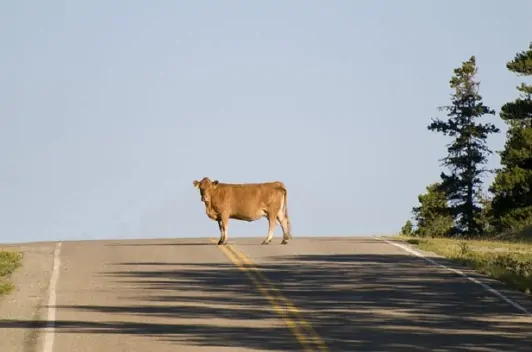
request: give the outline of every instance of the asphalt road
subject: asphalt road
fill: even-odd
[[[532,347],[532,317],[478,284],[379,239],[369,238],[295,238],[284,247],[277,236],[269,246],[260,245],[262,238],[230,238],[230,246],[217,246],[207,239],[63,242],[55,259],[58,275],[54,276],[54,252],[57,248],[56,243],[38,243],[19,246],[25,253],[24,265],[13,278],[18,289],[0,301],[0,352],[34,351],[38,352],[201,351],[493,351],[530,352]],[[532,301],[519,293],[505,291],[501,285],[482,279],[531,312]],[[438,258],[439,264],[452,265]]]

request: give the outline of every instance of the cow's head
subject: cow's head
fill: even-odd
[[[210,202],[211,194],[212,190],[215,189],[218,184],[218,180],[211,181],[208,177],[204,177],[201,181],[194,180],[193,183],[194,187],[199,189],[200,191],[201,197],[201,201],[205,203],[209,203]]]

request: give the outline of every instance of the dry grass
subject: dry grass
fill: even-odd
[[[13,286],[9,279],[10,274],[14,272],[21,264],[22,258],[22,254],[18,252],[8,251],[0,251],[0,295],[6,294],[10,292],[13,288]]]
[[[467,240],[440,238],[424,238],[400,236],[394,236],[393,239],[410,243],[424,250],[436,253],[450,259],[455,260],[473,269],[490,277],[503,282],[510,287],[517,289],[527,294],[532,295],[532,243],[523,239],[514,241],[492,240]]]

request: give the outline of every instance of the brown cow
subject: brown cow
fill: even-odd
[[[199,189],[201,196],[201,200],[205,205],[206,213],[209,218],[218,222],[220,233],[220,238],[218,245],[227,243],[227,231],[229,219],[234,219],[251,222],[264,217],[268,218],[269,224],[269,230],[267,236],[261,244],[270,244],[276,224],[276,220],[278,220],[283,230],[283,239],[281,244],[286,244],[288,240],[292,238],[290,228],[290,220],[288,216],[287,203],[287,189],[283,183],[279,182],[236,184],[222,183],[217,180],[211,181],[208,177],[204,177],[201,181],[193,180],[194,187]]]

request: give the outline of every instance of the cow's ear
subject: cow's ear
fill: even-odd
[[[211,183],[216,186],[217,184],[218,186],[219,181],[217,180],[215,180]]]
[[[199,187],[199,182],[196,180],[194,180],[193,183],[194,187],[197,188]]]

